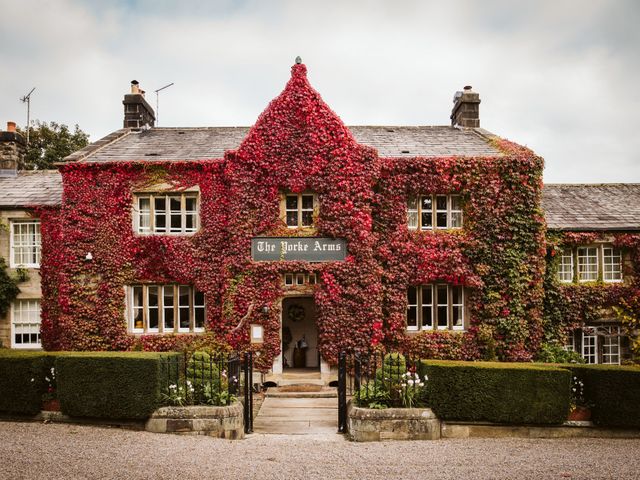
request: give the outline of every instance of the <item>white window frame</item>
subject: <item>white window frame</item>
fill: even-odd
[[[284,221],[288,229],[309,228],[314,228],[314,221],[313,217],[315,213],[318,204],[317,195],[311,192],[303,192],[299,193],[288,193],[284,194]],[[312,208],[303,208],[303,197],[312,197]],[[296,214],[297,221],[296,225],[290,225],[288,219],[289,212],[295,212]],[[303,222],[303,212],[311,212],[311,221],[308,225]],[[289,197],[296,198],[296,208],[288,208],[287,201]]]
[[[135,334],[189,333],[204,333],[206,321],[206,303],[203,295],[201,304],[196,302],[198,294],[202,295],[202,292],[197,292],[194,287],[187,285],[165,284],[135,284],[126,287],[127,295],[127,322],[129,331]],[[149,328],[149,288],[157,288],[158,296],[158,328]],[[165,289],[171,289],[172,294],[173,328],[165,328]],[[180,326],[180,308],[189,308],[189,327],[185,328]],[[142,288],[143,306],[134,306],[134,292],[136,288]],[[180,291],[183,287],[189,289],[187,306],[180,304]],[[142,327],[135,327],[135,317],[138,310],[142,310]],[[196,312],[202,310],[202,326],[196,326]]]
[[[39,219],[10,219],[11,230],[10,235],[10,268],[40,268],[41,254],[41,228]],[[16,257],[17,249],[29,249],[29,257],[35,257],[36,262],[20,262],[16,261]],[[26,235],[20,231],[18,234],[17,230],[25,226],[28,228],[33,226],[33,233],[27,231],[26,236],[34,241],[23,245],[21,241],[17,242],[16,235]]]
[[[609,326],[607,327],[603,327],[609,334],[601,337],[602,343],[602,364],[620,364],[621,351],[620,332],[620,326]]]
[[[317,278],[315,273],[288,272],[283,274],[283,285],[290,288],[303,286],[314,285],[317,283]]]
[[[582,283],[589,282],[596,282],[599,277],[600,266],[599,255],[599,248],[596,246],[577,247],[577,275],[578,281]],[[595,251],[595,256],[589,254],[590,249]],[[589,261],[595,258],[595,262]],[[591,278],[593,274],[595,274],[595,278]],[[589,274],[588,278],[584,277]],[[584,262],[580,260],[585,259]],[[582,253],[586,251],[586,254]]]
[[[461,202],[461,195],[457,194],[435,194],[431,195],[420,195],[407,198],[407,225],[409,230],[431,231],[436,230],[455,230],[462,229],[464,224],[464,217]],[[423,198],[431,199],[431,210],[424,210],[431,213],[431,225],[423,225]],[[438,226],[438,214],[446,213],[446,226]],[[438,198],[446,197],[446,209],[438,209]],[[455,216],[459,216],[460,225],[456,226],[453,225]],[[458,202],[459,208],[453,209],[454,197]]]
[[[133,217],[133,224],[134,232],[140,235],[193,235],[199,230],[200,224],[200,213],[199,196],[198,192],[187,191],[183,192],[140,192],[134,194]],[[163,212],[165,222],[164,228],[156,225],[157,220],[155,200],[164,198],[165,208],[157,211]],[[171,217],[180,215],[180,228],[171,227]],[[180,200],[180,210],[171,210],[171,200],[177,198]],[[140,199],[147,199],[149,202],[149,209],[143,211],[140,207]],[[187,199],[193,199],[195,206],[193,210],[187,210]],[[191,227],[187,227],[187,216],[193,217],[193,223]],[[148,216],[148,227],[143,225],[142,218]]]
[[[408,303],[408,290],[407,293],[407,313],[411,308],[415,308],[417,321],[415,326],[408,325],[408,317],[406,321],[406,331],[432,331],[436,330],[443,331],[464,331],[465,325],[465,287],[439,283],[425,285],[408,286],[416,290],[416,303],[412,304]],[[446,306],[447,318],[447,325],[438,325],[438,307],[443,307]],[[437,296],[438,288],[446,287],[447,295],[447,303],[438,303],[438,298]],[[462,324],[457,326],[453,324],[454,319],[453,314],[454,306],[460,309]],[[430,288],[431,294],[431,304],[423,304],[423,291]],[[460,293],[460,303],[453,304],[453,289],[459,289]],[[423,307],[430,307],[431,311],[431,317],[430,321],[425,321],[424,316]]]
[[[618,283],[623,281],[622,264],[622,252],[620,248],[608,245],[602,245],[602,256],[603,260],[602,276],[603,282],[610,283]],[[607,266],[611,266],[611,271],[607,273]],[[607,277],[609,273],[610,278]]]
[[[588,329],[582,329],[582,335],[581,354],[586,364],[598,364],[598,348],[597,335]]]
[[[568,247],[562,250],[557,272],[557,278],[560,283],[571,283],[576,280],[581,283],[601,281],[605,283],[619,283],[624,281],[623,266],[623,249],[610,244],[602,243],[600,244],[584,245],[572,248]],[[588,255],[594,251],[596,255]]]
[[[41,326],[41,308],[40,299],[21,299],[16,299],[12,302],[10,312],[10,322],[11,348],[16,349],[42,349],[40,328]],[[19,311],[21,316],[25,311],[28,315],[34,312],[37,312],[37,322],[27,321],[20,319],[19,325],[29,328],[37,325],[37,337],[39,341],[35,343],[17,343],[16,338],[18,321],[17,317],[18,313],[18,305],[20,305]],[[29,308],[32,301],[38,308],[34,309]],[[22,308],[22,304],[26,303],[28,308],[26,310]],[[32,332],[24,332],[30,336],[34,333]]]
[[[557,278],[562,283],[572,283],[574,280],[574,260],[573,249],[569,248],[564,248],[560,253],[560,261],[558,265]]]

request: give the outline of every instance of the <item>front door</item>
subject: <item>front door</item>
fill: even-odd
[[[318,348],[318,334],[316,322],[316,316],[314,298],[310,297],[296,297],[284,298],[282,302],[282,365],[285,370],[293,368],[300,369],[311,369],[320,370],[320,358]]]

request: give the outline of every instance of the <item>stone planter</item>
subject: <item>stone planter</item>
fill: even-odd
[[[162,407],[155,411],[147,421],[144,430],[157,433],[191,434],[200,435],[206,435],[220,438],[233,439],[244,439],[244,430],[243,407],[240,402],[235,402],[229,406],[190,406],[180,407],[176,406]]]
[[[350,401],[348,409],[348,425],[349,435],[352,440],[361,442],[368,441],[399,440],[435,440],[440,439],[440,421],[429,408],[391,408],[378,410],[356,407]]]

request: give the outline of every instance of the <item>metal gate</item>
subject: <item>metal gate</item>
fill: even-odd
[[[243,411],[244,415],[244,430],[245,434],[252,433],[253,431],[253,356],[252,352],[245,352],[243,356],[242,367],[242,385],[244,396],[244,407]]]

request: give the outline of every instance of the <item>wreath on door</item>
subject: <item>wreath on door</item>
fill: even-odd
[[[293,304],[288,307],[287,314],[289,320],[293,322],[298,322],[303,320],[305,316],[305,310],[302,306],[297,304]]]

